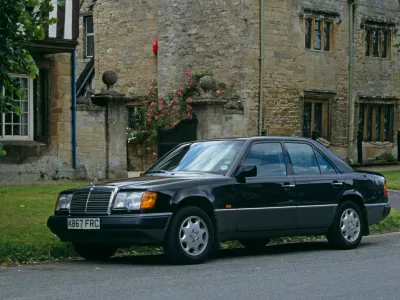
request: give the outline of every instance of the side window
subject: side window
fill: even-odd
[[[317,158],[319,163],[320,169],[322,174],[335,174],[337,173],[335,169],[329,161],[317,151],[316,150]]]
[[[280,143],[259,143],[253,145],[244,162],[244,164],[249,165],[257,165],[257,177],[272,176],[284,176],[287,174],[286,169],[286,165],[284,159],[282,148]]]
[[[295,175],[315,175],[320,174],[320,170],[313,149],[310,145],[305,144],[289,143],[285,143],[286,147],[288,151],[289,157],[292,164]]]

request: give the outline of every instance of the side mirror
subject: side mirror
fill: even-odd
[[[251,177],[256,177],[257,175],[257,166],[255,165],[241,165],[237,173],[236,177],[238,181],[244,183],[246,178]]]

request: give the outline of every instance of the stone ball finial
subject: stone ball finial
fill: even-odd
[[[211,76],[205,76],[200,79],[200,85],[202,89],[206,92],[215,90],[215,83],[212,78]]]
[[[107,87],[107,89],[112,89],[116,83],[118,79],[117,73],[112,71],[105,71],[102,76],[102,80],[103,82]]]

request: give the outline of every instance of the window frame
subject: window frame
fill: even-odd
[[[395,104],[391,103],[374,103],[360,102],[359,105],[359,110],[358,114],[359,122],[359,130],[361,130],[361,125],[362,123],[363,141],[366,142],[379,142],[383,143],[387,142],[394,143],[395,121]],[[390,107],[390,122],[389,127],[390,131],[388,135],[389,135],[389,140],[385,140],[385,136],[384,132],[385,126],[384,120],[385,116],[385,110],[382,110],[382,108]],[[380,129],[379,138],[377,138],[376,133],[376,128],[377,110],[378,106],[380,109]],[[371,125],[372,129],[371,135],[371,139],[368,138],[368,129],[369,117],[368,113],[369,107],[372,107]],[[363,108],[363,120],[361,120],[361,112]]]
[[[335,50],[334,39],[335,28],[334,24],[335,24],[334,20],[327,18],[320,17],[314,16],[308,16],[304,18],[304,49],[321,52],[332,52]],[[316,21],[320,21],[320,44],[321,48],[316,50],[315,45],[315,25]],[[325,23],[329,23],[329,39],[328,50],[325,50]],[[311,21],[310,28],[310,48],[307,47],[307,38],[306,33],[307,21]]]
[[[330,139],[330,101],[325,99],[305,98],[303,104],[302,136],[307,138],[311,138],[314,130],[315,118],[315,104],[322,104],[322,114],[321,118],[322,126],[322,131],[319,136],[328,140]],[[311,128],[310,132],[310,136],[305,136],[304,130],[305,120],[305,106],[306,104],[310,104],[312,105],[311,112],[310,129]]]
[[[2,128],[2,135],[0,135],[0,141],[33,141],[34,133],[34,120],[33,115],[34,105],[33,80],[27,75],[10,73],[9,76],[16,78],[22,78],[27,79],[28,87],[27,86],[28,115],[28,136],[5,135],[5,113],[1,113],[2,117],[0,125]],[[2,89],[1,93],[4,93],[4,89]]]
[[[262,144],[271,144],[271,143],[275,144],[279,144],[282,150],[283,162],[285,166],[286,174],[284,175],[271,175],[257,176],[252,178],[260,178],[281,177],[287,177],[292,175],[289,173],[293,171],[289,169],[289,160],[288,160],[286,148],[284,146],[282,141],[278,140],[274,141],[270,140],[262,140],[260,141],[256,141],[250,144],[247,148],[243,156],[241,157],[239,165],[243,165],[248,155],[251,151],[255,145]]]
[[[363,27],[364,54],[365,57],[376,58],[387,59],[391,59],[392,51],[392,29],[384,26],[377,26],[369,25]],[[378,32],[378,54],[376,57],[374,54],[374,37],[373,39],[374,32]],[[386,54],[387,55],[383,56],[383,32],[387,32],[386,49]],[[367,41],[367,36],[369,37],[369,41]],[[368,46],[368,55],[367,52],[367,44]]]
[[[290,171],[289,176],[319,176],[336,175],[340,173],[339,169],[336,166],[329,158],[320,151],[313,145],[310,143],[305,142],[301,141],[284,141],[283,144],[285,154],[288,166],[288,168]],[[318,167],[320,174],[301,174],[299,175],[295,174],[292,161],[287,147],[286,144],[301,144],[310,146],[312,148]],[[323,157],[334,169],[336,173],[334,174],[322,173],[321,166],[317,156],[317,153]]]
[[[85,31],[85,58],[93,58],[94,56],[94,19],[92,15],[91,15],[84,17]],[[93,55],[88,55],[88,38],[89,36],[93,37]],[[92,19],[93,31],[92,33],[88,33],[88,26],[87,24],[89,19]]]

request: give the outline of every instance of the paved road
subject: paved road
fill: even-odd
[[[319,299],[357,299],[368,300],[387,299],[391,300],[400,299],[400,234],[365,237],[357,250],[345,251],[332,250],[323,242],[270,246],[260,255],[246,253],[244,249],[225,250],[219,252],[214,259],[205,264],[193,266],[169,266],[164,255],[143,257],[115,258],[106,263],[93,263],[82,261],[0,269],[0,299],[4,300],[19,299],[23,300],[72,299],[98,300],[105,299],[172,299],[176,300],[217,299],[304,299],[308,300]]]
[[[400,210],[400,192],[389,191],[389,202],[392,207],[397,209]]]

